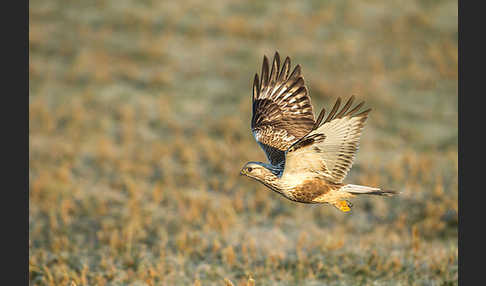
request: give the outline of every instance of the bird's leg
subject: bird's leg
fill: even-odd
[[[336,208],[343,212],[349,212],[351,210],[352,204],[352,203],[346,200],[342,200],[334,203],[333,204]]]

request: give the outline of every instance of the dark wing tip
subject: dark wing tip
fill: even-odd
[[[255,73],[253,84],[253,96],[252,98],[254,102],[257,99],[260,92],[260,85],[259,78],[257,73]]]
[[[347,110],[349,109],[353,102],[355,98],[353,94],[348,100],[345,105],[338,114],[335,115],[335,118],[340,118],[345,116]]]
[[[288,55],[285,59],[283,64],[279,75],[277,81],[280,82],[286,81],[288,77],[290,69],[291,61]]]
[[[325,119],[323,123],[325,123],[331,121],[336,113],[339,107],[341,102],[341,98],[339,97],[338,97],[331,111],[328,115],[326,119]]]
[[[341,102],[341,98],[337,99],[331,111],[326,118],[322,123],[322,119],[324,115],[324,108],[321,112],[313,128],[317,128],[321,125],[330,121],[337,118],[341,118],[347,116],[365,116],[373,109],[369,108],[357,114],[355,113],[366,103],[363,101],[356,105],[353,109],[349,110],[356,97],[353,94],[347,101],[343,108],[338,112]]]
[[[302,72],[302,69],[300,64],[297,64],[294,69],[290,76],[290,78],[297,77],[301,77],[302,75],[301,76]]]
[[[291,60],[289,56],[286,56],[285,61],[284,59],[284,64],[287,64],[289,67],[291,63]]]
[[[270,84],[274,84],[277,80],[279,72],[280,66],[280,57],[277,51],[274,56],[274,57],[270,74],[269,78]]]
[[[347,115],[352,115],[358,111],[364,104],[366,102],[362,101],[346,114]]]
[[[313,130],[317,129],[320,126],[326,111],[323,107],[312,129]]]
[[[356,116],[361,116],[368,115],[372,110],[372,108],[369,108],[355,115]]]
[[[268,85],[269,73],[269,63],[268,59],[266,55],[264,55],[263,60],[261,76],[261,80],[260,87],[263,88],[267,86]]]

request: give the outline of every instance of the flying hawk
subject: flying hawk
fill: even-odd
[[[272,190],[293,201],[304,203],[329,203],[344,212],[349,211],[352,205],[347,199],[359,194],[392,196],[395,192],[373,187],[341,183],[350,169],[359,146],[359,138],[371,108],[360,112],[363,102],[351,108],[355,96],[350,97],[344,106],[339,110],[341,99],[337,99],[331,111],[324,120],[325,111],[324,107],[315,121],[313,109],[299,64],[291,71],[290,57],[286,57],[281,67],[279,52],[276,51],[270,71],[268,59],[264,55],[261,78],[255,73],[253,86],[251,130],[258,144],[264,151],[269,163],[257,162],[248,162],[239,173],[260,182]]]

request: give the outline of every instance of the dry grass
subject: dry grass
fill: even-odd
[[[29,276],[31,285],[422,285],[458,285],[457,219],[458,185],[457,134],[457,1],[251,1],[107,1],[39,1],[29,2],[30,97],[29,160]],[[275,50],[301,64],[315,107],[329,106],[337,96],[346,97],[354,94],[374,109],[363,134],[361,149],[346,182],[382,186],[403,191],[399,198],[356,198],[352,212],[346,215],[329,206],[305,205],[290,202],[254,182],[238,176],[239,169],[248,160],[265,160],[249,131],[251,78],[260,68],[263,53],[271,56]]]

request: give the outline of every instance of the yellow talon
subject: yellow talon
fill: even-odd
[[[335,203],[334,206],[343,212],[347,212],[351,210],[351,206],[353,206],[348,202],[344,200],[343,200]]]

